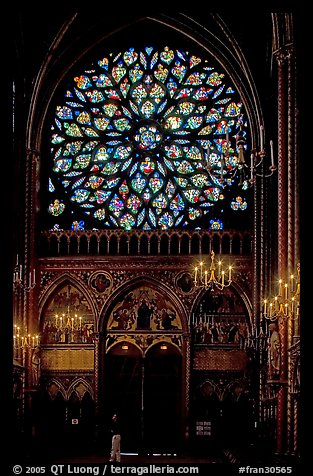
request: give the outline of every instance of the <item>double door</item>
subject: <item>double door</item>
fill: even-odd
[[[120,415],[122,431],[122,451],[140,453],[172,453],[178,450],[182,435],[182,360],[180,351],[173,345],[168,343],[159,343],[152,346],[144,355],[135,345],[126,342],[118,344],[112,348],[105,358],[104,377],[104,412],[109,423],[110,416],[116,412]]]

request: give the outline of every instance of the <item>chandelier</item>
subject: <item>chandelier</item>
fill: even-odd
[[[29,270],[28,280],[26,275],[27,274],[23,272],[23,268],[22,264],[19,264],[19,257],[17,254],[16,264],[13,273],[13,288],[16,292],[19,288],[27,292],[30,292],[35,287],[36,283],[35,269],[34,268],[32,272],[30,271]]]
[[[227,124],[225,128],[226,132],[226,136],[222,146],[222,150],[219,163],[221,169],[215,173],[219,176],[219,181],[224,188],[231,183],[237,178],[238,182],[238,185],[245,189],[253,186],[257,176],[266,178],[271,176],[278,169],[274,162],[273,140],[270,140],[270,148],[271,164],[269,167],[269,172],[264,174],[260,174],[260,167],[267,155],[264,146],[264,129],[262,125],[260,127],[260,150],[254,149],[251,150],[250,159],[250,164],[247,163],[245,159],[245,151],[247,147],[244,133],[241,124],[237,133],[234,137],[235,139],[235,144],[230,140],[229,133],[231,129]],[[212,169],[212,165],[208,162],[206,167],[210,173]]]
[[[281,279],[279,279],[278,286],[278,294],[269,299],[264,299],[262,314],[263,318],[269,321],[275,321],[278,319],[298,321],[300,314],[300,263],[297,264],[297,278],[293,273],[285,282]]]
[[[13,329],[13,345],[14,349],[27,348],[34,348],[38,346],[39,344],[39,335],[37,334],[31,334],[26,331],[28,330],[22,330],[21,327],[16,324],[15,324]]]
[[[25,327],[14,324],[13,329],[13,358],[17,361],[24,365],[25,359],[26,354],[29,352],[33,353],[39,348],[40,342],[40,336],[37,334],[30,334]]]
[[[222,260],[216,261],[215,258],[215,254],[213,249],[210,254],[210,258],[211,262],[207,268],[205,264],[201,259],[199,266],[194,267],[194,286],[200,287],[204,287],[206,289],[211,289],[215,286],[221,290],[225,287],[231,286],[232,278],[232,267],[233,266],[229,265],[226,271],[222,266]]]
[[[60,314],[55,314],[55,321],[54,325],[55,333],[55,343],[81,343],[87,340],[85,338],[85,333],[83,330],[82,321],[82,317],[78,316],[78,314],[73,314],[71,311],[70,306],[67,306],[67,312]]]

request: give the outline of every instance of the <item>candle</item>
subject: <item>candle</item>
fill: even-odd
[[[35,284],[35,278],[36,280],[35,275],[35,269],[33,269],[33,284]]]
[[[260,148],[262,152],[264,148],[263,139],[263,125],[260,125]]]
[[[287,283],[283,286],[285,286],[285,298],[287,301],[288,297],[288,284]]]
[[[274,301],[274,311],[279,310],[279,307],[278,296],[275,296]]]
[[[223,269],[222,274],[222,286],[224,286],[224,277],[225,273]]]
[[[285,314],[287,317],[288,313],[288,303],[285,303]]]
[[[274,304],[270,303],[270,317],[272,317],[272,311],[273,305]]]
[[[32,284],[31,271],[29,273],[29,286],[33,285]]]
[[[265,316],[266,314],[267,316],[267,301],[265,298],[264,303],[264,312],[263,310]]]
[[[74,326],[74,318],[73,317],[71,319],[72,323],[71,326],[73,332]]]
[[[270,144],[271,158],[271,164],[274,168],[274,160],[273,145],[273,140],[270,140]]]
[[[200,278],[202,282],[203,274],[203,267],[202,269],[203,265],[203,263],[201,260],[200,265]]]
[[[291,291],[293,294],[294,290],[294,276],[293,273],[290,277],[291,285]]]
[[[218,261],[218,278],[220,278],[221,274],[221,261]]]
[[[208,272],[209,271],[205,270],[205,286],[207,286],[208,280]]]
[[[194,280],[195,286],[197,283],[197,273],[198,269],[199,268],[195,267],[195,275]]]
[[[79,317],[80,325],[80,330],[82,326],[82,319],[83,318]]]
[[[19,275],[19,279],[22,280],[22,265],[20,265]]]
[[[232,266],[229,266],[229,282],[231,282],[231,276]]]
[[[279,282],[279,292],[278,296],[282,296],[282,279],[280,279]]]
[[[18,267],[19,263],[19,256],[17,253],[16,262],[16,267]]]

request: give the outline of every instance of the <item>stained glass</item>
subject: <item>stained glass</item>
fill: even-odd
[[[48,184],[50,199],[47,207],[51,217],[68,216],[67,227],[72,229],[117,227],[126,229],[139,228],[148,229],[182,226],[202,227],[201,220],[226,196],[225,191],[236,182],[235,172],[238,162],[235,137],[239,127],[246,133],[247,124],[239,96],[225,74],[197,55],[167,47],[159,50],[149,46],[138,51],[131,47],[126,51],[106,55],[75,77],[65,90],[64,99],[57,105],[51,127],[50,141],[53,164]],[[230,202],[230,208],[243,210],[248,203],[237,199]],[[220,229],[222,222],[215,218],[210,225],[208,219],[205,226]],[[244,181],[242,188],[248,187]]]

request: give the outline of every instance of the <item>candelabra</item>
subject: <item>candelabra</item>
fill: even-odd
[[[291,274],[289,278],[284,283],[282,279],[279,280],[278,294],[270,299],[264,299],[263,306],[262,317],[268,321],[275,321],[279,319],[287,320],[288,319],[298,322],[300,314],[300,262],[297,266],[297,279],[295,279],[295,275]]]
[[[214,174],[224,188],[234,181],[237,177],[238,181],[238,185],[245,189],[252,187],[255,182],[257,176],[266,178],[271,176],[277,168],[274,162],[273,140],[270,140],[270,149],[271,163],[268,169],[269,173],[260,173],[261,166],[267,154],[264,145],[264,129],[262,125],[260,127],[260,150],[252,149],[250,155],[250,165],[245,161],[245,153],[247,146],[242,124],[241,122],[237,134],[233,136],[236,141],[232,141],[229,136],[230,127],[226,123],[225,128],[225,139],[221,139],[219,159],[212,162],[212,158],[208,157],[207,162],[207,168],[209,172]]]
[[[205,267],[205,263],[201,260],[200,265],[195,267],[194,272],[194,285],[198,287],[203,287],[207,289],[212,288],[215,286],[221,290],[225,287],[231,286],[232,278],[232,267],[230,264],[228,267],[228,271],[222,270],[222,261],[215,262],[215,254],[212,249],[210,256],[211,261],[208,268]]]
[[[13,272],[13,288],[16,292],[19,288],[27,292],[30,292],[35,287],[36,283],[35,269],[34,268],[32,272],[30,270],[29,272],[28,279],[28,283],[26,276],[23,276],[23,268],[22,264],[19,264],[18,258],[18,254],[17,256],[16,265]]]
[[[25,353],[29,351],[33,352],[37,348],[39,347],[40,341],[40,336],[37,334],[32,334],[28,333],[27,329],[23,328],[16,324],[14,324],[13,329],[13,356],[16,361],[20,361],[23,365],[24,363]]]
[[[16,324],[14,325],[13,340],[13,345],[14,349],[22,349],[27,347],[30,348],[34,348],[38,346],[39,344],[39,336],[38,334],[34,335],[29,334],[26,330],[21,329],[21,327]]]

